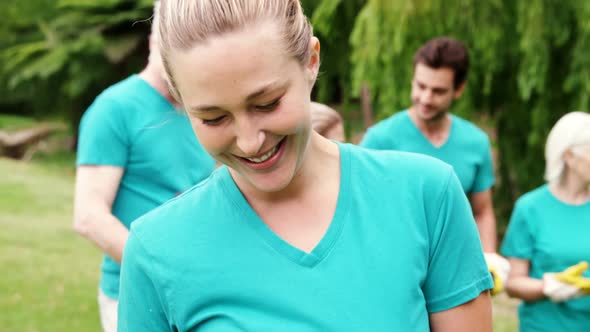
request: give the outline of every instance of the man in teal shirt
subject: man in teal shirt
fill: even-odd
[[[123,249],[128,237],[130,225],[134,220],[206,178],[214,170],[215,162],[203,149],[197,140],[186,116],[177,110],[174,99],[169,95],[154,32],[151,33],[149,65],[138,75],[134,75],[112,86],[99,95],[84,115],[80,126],[74,211],[74,226],[76,231],[99,247],[104,253],[99,291],[99,306],[102,326],[106,332],[116,331],[120,266]]]
[[[458,99],[464,91],[469,65],[468,50],[459,42],[446,36],[429,41],[417,51],[414,60],[414,73],[411,93],[412,105],[409,109],[398,113],[370,128],[360,145],[373,149],[398,150],[426,154],[437,158],[449,164],[453,167],[470,202],[487,261],[501,279],[506,279],[509,267],[507,261],[496,254],[496,223],[493,209],[491,188],[495,181],[493,170],[490,143],[487,134],[470,122],[449,113],[454,100]]]

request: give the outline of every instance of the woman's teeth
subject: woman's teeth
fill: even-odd
[[[267,160],[271,157],[277,152],[279,144],[275,145],[270,151],[263,155],[258,158],[244,158],[250,161],[255,163],[259,163],[263,162]]]

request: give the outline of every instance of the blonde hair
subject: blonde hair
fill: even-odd
[[[555,182],[560,180],[564,174],[565,164],[563,157],[564,153],[569,150],[574,149],[576,145],[585,144],[590,144],[590,114],[583,112],[571,112],[560,118],[551,130],[548,136],[545,149],[546,168],[545,175],[545,179],[549,182]]]
[[[293,57],[303,65],[307,62],[311,54],[309,46],[312,35],[312,27],[304,14],[299,0],[161,0],[159,12],[159,25],[158,34],[164,66],[167,73],[172,92],[178,96],[178,93],[170,67],[168,58],[172,50],[187,50],[199,43],[205,42],[208,38],[221,35],[244,28],[250,25],[267,20],[276,22],[281,31],[286,47],[287,54]]]

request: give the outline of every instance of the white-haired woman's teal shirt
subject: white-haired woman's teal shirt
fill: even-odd
[[[558,200],[550,191],[549,186],[545,185],[522,196],[516,203],[502,247],[501,252],[504,256],[528,260],[530,264],[529,277],[537,279],[542,279],[543,274],[549,272],[560,272],[571,266],[583,261],[590,261],[590,202],[579,206],[569,205]],[[548,300],[543,300],[535,302],[523,302],[519,308],[520,332],[553,332],[557,331],[578,332],[585,332],[590,331],[590,296],[561,303],[554,303]],[[586,276],[590,278],[590,272],[586,271]]]
[[[137,75],[132,76],[112,86],[99,95],[83,116],[80,127],[77,161],[77,166],[94,165],[104,165],[122,167],[124,171],[111,211],[128,229],[132,221],[203,180],[214,170],[215,163],[198,142],[187,117],[183,115],[151,86]],[[100,289],[109,297],[117,300],[119,289],[120,265],[105,254],[101,270]]]
[[[287,243],[270,230],[254,211],[236,185],[226,167],[220,168],[208,179],[184,194],[143,217],[134,224],[124,252],[119,309],[119,331],[394,331],[429,331],[429,314],[453,308],[476,298],[492,284],[469,205],[456,177],[448,165],[429,157],[399,152],[366,150],[352,145],[339,145],[341,158],[341,180],[336,210],[329,229],[313,251],[306,253]]]
[[[418,153],[428,155],[444,161],[453,167],[466,194],[482,192],[491,188],[495,182],[491,153],[491,147],[487,134],[473,124],[461,118],[451,114],[451,128],[447,141],[440,147],[433,146],[416,126],[411,119],[407,110],[397,113],[370,128],[361,142],[361,146],[368,148],[382,150],[394,150]]]

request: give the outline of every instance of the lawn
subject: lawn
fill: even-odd
[[[0,281],[0,331],[100,331],[96,301],[100,254],[97,249],[72,231],[73,155],[61,154],[54,158],[39,156],[29,163],[0,159],[0,208],[0,264],[3,272]],[[516,332],[515,303],[501,296],[494,303],[494,332]]]
[[[36,124],[36,121],[32,118],[15,115],[0,114],[0,129],[8,131],[13,131],[18,129],[27,128]]]
[[[0,331],[100,331],[96,304],[97,282],[100,258],[99,251],[74,233],[71,228],[73,176],[73,167],[49,167],[44,163],[23,163],[0,159],[0,198],[0,265],[3,271],[0,283]]]

